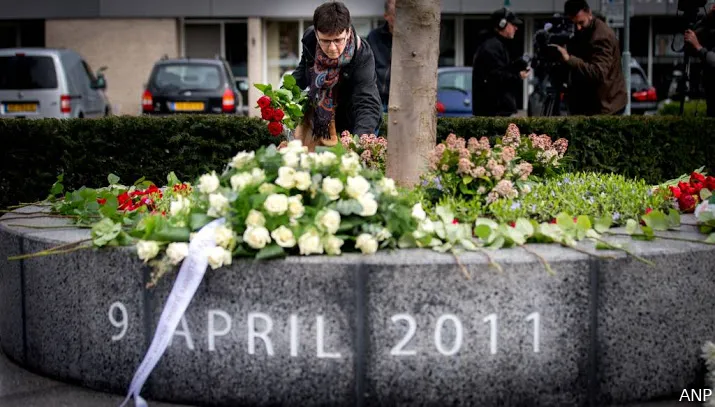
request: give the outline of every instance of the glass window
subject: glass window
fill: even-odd
[[[46,56],[7,56],[5,57],[0,57],[0,89],[6,90],[11,89],[57,89],[58,83],[53,58]]]
[[[267,34],[266,39],[267,61],[268,82],[274,86],[278,86],[283,75],[290,74],[298,66],[300,53],[299,44],[303,34],[299,32],[299,21],[267,21],[266,26],[266,30]]]
[[[455,30],[455,19],[442,19],[440,26],[440,44],[438,66],[455,66],[456,64]]]
[[[457,89],[468,92],[471,92],[472,88],[472,78],[471,71],[465,71],[455,71],[441,72],[438,77],[438,89],[448,89],[450,88]]]
[[[166,64],[158,66],[153,77],[153,85],[158,88],[174,88],[178,90],[184,90],[188,89],[195,90],[215,90],[220,88],[222,84],[221,73],[217,65],[191,63],[193,64]]]

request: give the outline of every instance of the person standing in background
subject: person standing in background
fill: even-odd
[[[389,101],[391,60],[392,36],[395,18],[395,0],[386,0],[384,6],[384,14],[385,24],[372,30],[368,35],[367,40],[373,52],[375,60],[375,66],[378,88],[383,108],[383,112],[386,112]]]

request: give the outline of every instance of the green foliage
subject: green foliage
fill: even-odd
[[[706,100],[691,100],[685,102],[683,116],[686,117],[706,117],[707,111]],[[658,112],[658,115],[680,116],[680,102],[670,102],[663,105]]]
[[[647,208],[656,209],[666,209],[668,204],[661,195],[652,193],[652,188],[642,180],[632,180],[620,175],[611,174],[571,173],[547,180],[540,184],[534,184],[530,193],[513,199],[502,199],[491,204],[488,209],[495,218],[503,222],[513,221],[520,217],[530,218],[542,222],[547,222],[557,217],[559,213],[566,212],[589,216],[595,219],[610,215],[615,224],[623,224],[627,218],[639,218],[645,213]]]
[[[2,119],[0,125],[0,207],[43,199],[54,185],[53,194],[58,195],[67,190],[76,190],[83,186],[91,188],[107,185],[107,177],[111,172],[124,180],[135,180],[142,177],[158,184],[173,170],[180,179],[192,181],[201,174],[211,170],[222,169],[231,157],[241,150],[255,150],[262,146],[280,143],[281,139],[270,136],[262,120],[234,116],[178,115],[169,117],[113,117],[89,120],[77,119],[58,120],[54,119],[30,120]],[[58,174],[64,174],[63,178],[58,180]]]

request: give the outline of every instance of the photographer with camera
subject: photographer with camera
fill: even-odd
[[[628,97],[622,67],[619,43],[613,30],[603,21],[594,16],[586,0],[567,0],[564,7],[565,14],[575,26],[576,34],[567,46],[568,50],[560,45],[552,44],[559,52],[568,69],[570,76],[569,90],[567,94],[569,111],[573,115],[618,115],[624,113]]]
[[[684,36],[685,41],[701,60],[703,63],[703,84],[705,88],[707,109],[707,117],[715,117],[715,38],[713,38],[715,29],[715,4],[713,4],[710,9],[700,29],[692,30],[690,29],[685,31]],[[701,46],[701,40],[706,43],[709,47]]]
[[[484,38],[474,55],[472,76],[473,114],[477,116],[513,116],[517,111],[516,94],[523,81],[529,74],[528,65],[522,60],[512,61],[509,54],[508,43],[513,40],[517,30],[522,21],[512,12],[503,8],[492,13],[491,18],[492,29],[482,34]]]

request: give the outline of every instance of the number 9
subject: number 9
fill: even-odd
[[[117,341],[122,339],[126,333],[128,326],[128,315],[127,310],[123,303],[118,301],[111,304],[109,310],[108,315],[110,322],[113,326],[117,328],[122,328],[119,334],[111,336],[112,341]],[[115,312],[115,309],[119,309],[121,316],[121,320],[117,321],[114,316]]]

